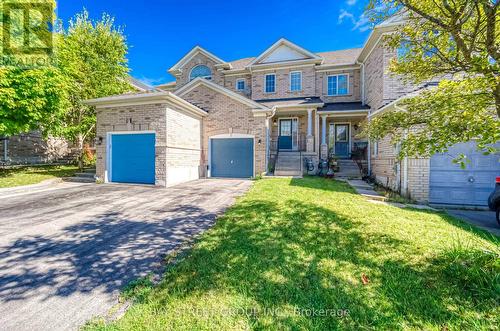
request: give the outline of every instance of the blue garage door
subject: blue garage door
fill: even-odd
[[[248,178],[253,177],[253,138],[225,138],[223,139],[211,139],[211,177]]]
[[[111,136],[111,181],[124,183],[155,184],[155,133],[145,133],[143,134],[115,134]]]
[[[489,194],[493,191],[495,184],[495,177],[500,175],[500,155],[484,155],[476,150],[476,146],[474,142],[456,144],[446,153],[434,155],[431,159],[430,182],[430,193],[429,200],[431,203],[479,206],[486,206]],[[462,169],[459,165],[453,163],[452,160],[462,153],[465,154],[472,161],[467,165],[466,169]]]

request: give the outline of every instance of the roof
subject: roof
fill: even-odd
[[[202,85],[215,91],[223,94],[231,98],[249,106],[255,109],[263,111],[270,111],[267,107],[241,95],[226,88],[220,85],[208,80],[201,77],[198,77],[182,87],[176,91],[176,94],[181,97],[200,85]]]
[[[232,67],[232,69],[237,70],[245,69],[246,66],[254,60],[255,60],[255,57],[246,57],[248,58],[244,58],[228,62]]]
[[[135,88],[140,91],[145,91],[154,90],[154,87],[143,82],[131,76],[129,76],[129,83]]]
[[[345,111],[343,112],[358,111],[367,111],[371,108],[367,105],[364,105],[360,102],[340,102],[338,103],[327,103],[320,109],[318,109],[318,111],[323,112],[339,112]]]
[[[167,102],[179,107],[185,111],[200,116],[205,116],[208,114],[203,110],[172,93],[167,91],[163,91],[153,90],[155,91],[150,91],[135,93],[131,93],[116,95],[94,99],[86,100],[83,102],[90,106],[94,106],[98,108],[107,108],[117,106],[123,106],[132,104],[136,105]]]
[[[336,65],[351,64],[355,64],[358,57],[362,50],[362,48],[354,48],[350,49],[341,50],[325,52],[315,53],[324,59],[322,65]]]
[[[282,107],[299,106],[314,105],[323,104],[323,101],[318,97],[303,97],[301,98],[290,98],[272,99],[268,99],[254,100],[257,102],[264,105],[269,108],[276,107]]]

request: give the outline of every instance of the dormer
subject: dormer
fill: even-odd
[[[275,43],[247,65],[247,68],[254,69],[254,68],[277,67],[286,65],[303,64],[320,64],[324,61],[321,57],[289,41],[283,38],[282,38]]]

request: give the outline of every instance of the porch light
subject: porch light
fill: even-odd
[[[277,119],[274,119],[273,122],[273,126],[277,126]]]
[[[101,136],[97,137],[95,139],[95,144],[97,145],[101,145],[103,141],[103,137]]]
[[[258,141],[258,145],[261,145],[262,141],[260,138]]]

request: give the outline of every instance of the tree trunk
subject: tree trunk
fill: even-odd
[[[84,143],[84,138],[82,134],[78,134],[77,139],[78,157],[78,166],[81,172],[82,171],[83,171],[84,164],[83,163]]]

